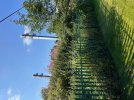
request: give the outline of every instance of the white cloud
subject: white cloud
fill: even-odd
[[[20,94],[14,94],[14,93],[13,89],[9,88],[7,91],[7,95],[8,99],[6,100],[20,100],[20,96],[21,98]]]
[[[12,91],[12,89],[10,87],[7,91],[7,95],[11,95]]]
[[[23,41],[24,45],[27,45],[28,46],[32,44],[32,39],[28,37],[26,38],[24,38]],[[29,26],[24,26],[24,34],[30,34],[31,32],[31,27]]]
[[[10,97],[9,96],[8,100],[20,100],[20,95],[14,95]]]
[[[24,34],[31,33],[31,27],[29,26],[24,26]]]
[[[24,38],[23,41],[24,45],[27,45],[28,46],[32,44],[32,39],[28,37],[29,38]]]

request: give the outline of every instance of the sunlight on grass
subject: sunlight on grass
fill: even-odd
[[[134,79],[133,78],[134,74],[133,69],[134,71],[133,65],[134,67],[134,61],[133,63],[134,55],[134,19],[133,21],[134,15],[134,4],[133,0],[95,0],[96,8],[96,14],[97,14],[101,29],[102,30],[105,41],[113,57],[117,67],[118,71],[120,75],[120,79],[125,92],[128,96],[128,99],[130,99],[134,97],[133,93],[134,95],[134,82],[133,84]]]

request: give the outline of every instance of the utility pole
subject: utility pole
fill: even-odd
[[[28,34],[25,34],[21,35],[21,38],[28,38],[33,39],[37,39],[50,40],[58,40],[58,37],[50,36],[39,36],[32,34],[34,35]]]
[[[58,40],[58,37],[50,36],[38,36],[34,34],[30,34],[28,33],[26,34],[22,34],[21,37],[22,38],[34,39],[38,39],[49,40]],[[48,75],[43,75],[43,73],[40,74],[36,73],[32,75],[34,76],[32,77],[39,78],[50,78],[52,76]]]
[[[32,75],[34,76],[32,77],[39,78],[50,78],[52,76],[48,75],[43,75],[43,73],[40,74],[36,73]]]

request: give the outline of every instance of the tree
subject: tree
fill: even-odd
[[[44,29],[44,28],[46,25],[51,19],[52,15],[54,15],[55,11],[55,6],[56,5],[52,4],[51,0],[28,0],[24,2],[23,5],[27,12],[26,14],[23,14],[19,12],[18,15],[19,13],[20,17],[18,20],[14,20],[15,23],[18,24],[23,25],[27,25],[31,27],[31,31],[34,32],[39,32]]]
[[[41,90],[42,98],[45,100],[47,100],[48,96],[47,93],[48,95],[48,89],[44,88]]]

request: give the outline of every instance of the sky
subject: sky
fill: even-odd
[[[49,82],[49,79],[45,78],[34,78],[31,76],[35,73],[43,73],[47,75],[51,73],[48,72],[48,66],[50,62],[50,52],[52,48],[54,45],[55,41],[41,40],[24,40],[19,36],[24,33],[31,30],[30,29],[30,28],[26,26],[21,26],[14,24],[11,20],[18,18],[16,14],[11,17],[0,24],[0,100],[42,100],[41,97],[41,90],[43,87],[47,87]],[[21,7],[24,0],[1,0],[0,7],[0,20]],[[44,30],[41,35],[50,35]]]

